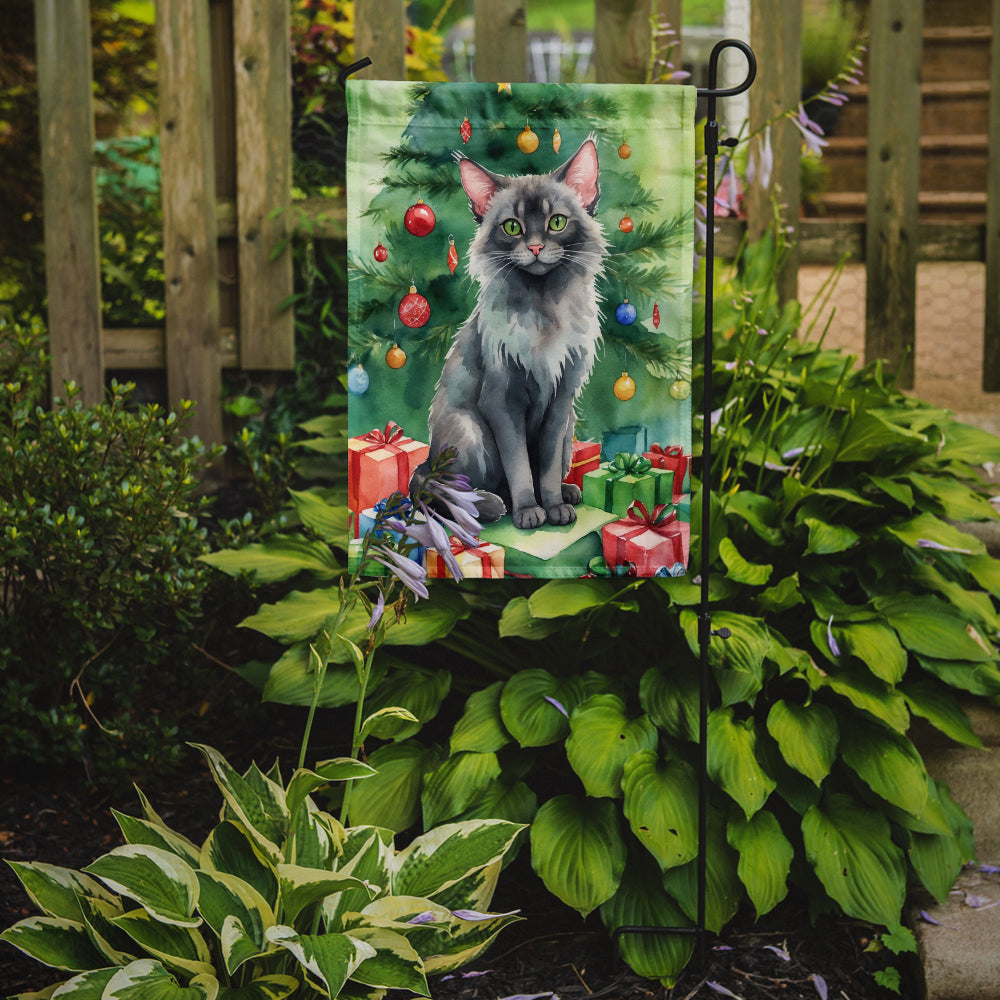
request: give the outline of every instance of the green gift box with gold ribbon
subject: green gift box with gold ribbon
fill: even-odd
[[[673,471],[654,468],[649,460],[640,455],[619,452],[611,462],[604,463],[596,470],[584,474],[582,478],[582,503],[622,516],[633,501],[639,501],[651,509],[654,505],[673,502]]]

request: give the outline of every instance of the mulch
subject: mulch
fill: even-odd
[[[595,914],[583,921],[548,894],[531,869],[525,852],[503,873],[493,906],[498,912],[519,908],[526,919],[504,930],[489,950],[469,967],[449,977],[430,977],[434,1000],[497,1000],[508,997],[573,1000],[686,1000],[732,996],[752,1000],[830,997],[834,1000],[887,1000],[894,995],[875,984],[873,974],[891,964],[903,973],[901,996],[919,995],[911,971],[900,959],[869,947],[876,941],[872,928],[855,921],[824,916],[813,927],[802,899],[790,899],[758,923],[750,913],[740,913],[720,937],[706,937],[703,970],[694,961],[672,990],[634,975],[617,957]],[[123,791],[110,796],[88,788],[71,775],[7,775],[0,779],[0,859],[36,860],[78,869],[123,841],[110,807],[138,816],[139,808],[134,793]],[[199,756],[192,765],[148,793],[153,805],[168,824],[198,841],[215,822],[221,800]],[[0,984],[4,995],[40,988],[66,977],[46,969],[8,945],[0,943]],[[0,927],[6,927],[34,912],[10,868],[0,865]],[[239,762],[238,747],[223,744],[221,748]]]

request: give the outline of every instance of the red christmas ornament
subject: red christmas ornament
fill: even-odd
[[[472,131],[471,123],[466,115],[460,127],[460,134],[464,143],[468,143],[471,137]]]
[[[627,213],[619,222],[619,229],[624,233],[628,233],[632,232],[634,224],[633,221]]]
[[[433,210],[420,199],[416,203],[408,208],[404,216],[404,227],[413,235],[419,237],[427,236],[434,228],[436,220]]]
[[[658,304],[654,303],[652,315],[652,319],[654,328],[658,328],[660,321],[660,312],[658,308]]]
[[[380,241],[373,252],[373,256],[376,261],[380,263],[385,262],[388,256],[388,251]]]
[[[427,299],[417,292],[415,285],[411,285],[408,293],[402,299],[398,308],[398,314],[401,321],[405,325],[412,328],[423,327],[429,319],[431,310]]]
[[[454,237],[450,235],[449,238],[449,248],[447,254],[447,264],[452,275],[455,271],[459,262],[459,259]]]

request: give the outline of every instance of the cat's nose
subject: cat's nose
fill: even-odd
[[[544,247],[544,243],[529,244],[528,247],[531,250],[535,257],[538,257],[541,251]]]

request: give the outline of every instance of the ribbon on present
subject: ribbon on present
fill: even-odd
[[[663,538],[668,538],[676,533],[678,509],[676,505],[670,504],[655,505],[651,513],[642,501],[633,501],[628,508],[627,519],[635,523],[628,530],[616,536],[615,545],[615,565],[626,564],[627,542],[647,530]]]
[[[371,533],[377,538],[383,538],[388,530],[379,526],[387,518],[405,518],[412,508],[412,501],[399,491],[390,496],[381,499],[372,506],[375,516],[375,526]]]
[[[363,440],[385,447],[390,445],[398,439],[403,437],[403,428],[390,419],[386,425],[384,431],[377,428],[373,429],[363,436]]]
[[[603,506],[605,510],[611,510],[613,504],[614,484],[625,476],[642,476],[647,474],[652,467],[650,460],[642,456],[625,452],[618,452],[613,461],[602,467],[608,474],[604,482],[605,493]]]
[[[476,545],[467,545],[455,535],[450,535],[449,544],[452,555],[457,557],[466,552],[472,553],[480,559],[483,578],[491,578],[493,574],[493,566],[490,552],[485,550],[490,548],[497,549],[487,541],[478,541]],[[438,563],[440,571],[437,575],[443,576],[447,574],[442,565]],[[428,559],[433,553],[428,549]],[[432,568],[429,561],[428,570]]]

